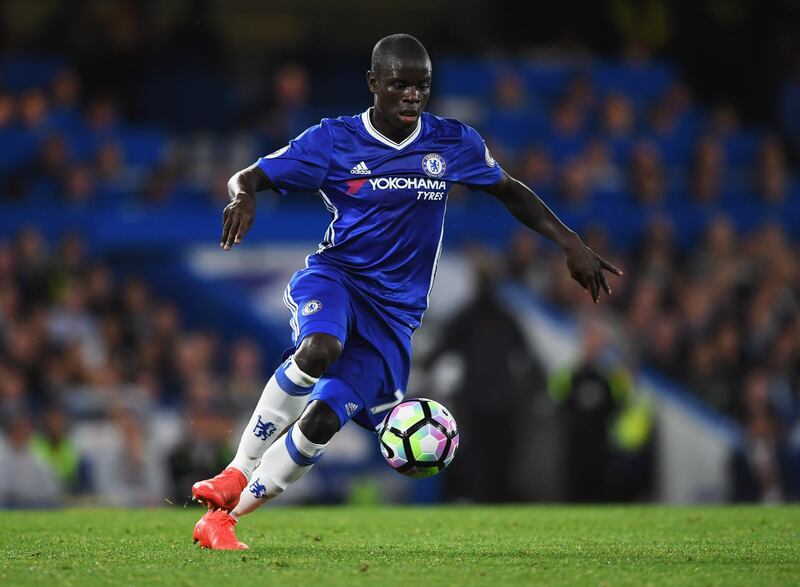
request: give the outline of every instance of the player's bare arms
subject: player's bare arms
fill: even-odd
[[[256,193],[273,187],[269,179],[256,163],[238,172],[232,176],[227,184],[230,202],[223,211],[223,228],[220,245],[225,250],[230,250],[234,244],[239,244],[253,226],[256,206]]]
[[[565,253],[567,266],[572,277],[590,293],[594,302],[598,303],[601,289],[609,295],[612,291],[603,272],[607,271],[619,276],[623,275],[623,271],[602,258],[584,243],[577,234],[564,225],[557,217],[539,198],[534,192],[522,183],[504,172],[502,178],[496,183],[488,188],[488,192],[501,201],[513,216],[528,227],[560,245]]]

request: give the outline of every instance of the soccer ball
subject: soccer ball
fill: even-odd
[[[422,398],[417,398],[399,403],[385,417],[379,433],[381,451],[388,464],[397,471],[408,476],[418,478],[428,477],[437,474],[450,464],[458,447],[459,436],[455,420],[444,406],[435,401]]]

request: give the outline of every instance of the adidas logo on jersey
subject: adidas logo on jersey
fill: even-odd
[[[345,404],[345,408],[348,416],[352,416],[359,408],[359,405],[353,402],[349,402]]]
[[[366,165],[364,161],[361,161],[350,170],[350,174],[362,175],[366,175],[371,174],[371,172]]]

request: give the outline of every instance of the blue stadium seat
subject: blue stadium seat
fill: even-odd
[[[473,97],[483,99],[489,99],[493,91],[495,82],[502,68],[502,63],[462,58],[445,58],[437,61],[434,84],[436,88],[436,92],[443,96],[456,95]]]
[[[32,161],[37,155],[39,143],[35,135],[20,128],[12,128],[0,131],[0,170],[9,170],[26,164]]]
[[[157,130],[139,127],[135,129],[130,129],[120,135],[119,142],[124,152],[124,158],[127,165],[138,167],[150,168],[162,163],[166,154],[167,139],[164,133]]]
[[[620,91],[637,100],[649,101],[661,96],[676,80],[675,74],[671,68],[663,64],[651,63],[639,65],[617,62],[601,62],[594,65],[589,71],[590,76],[598,90],[601,94],[616,91]]]
[[[48,56],[16,56],[3,59],[0,68],[0,84],[13,92],[20,92],[35,87],[40,87],[49,85],[57,72],[68,63],[64,57]]]
[[[532,95],[537,97],[543,95],[553,100],[564,93],[569,83],[578,72],[575,68],[563,62],[555,60],[549,61],[538,60],[530,62],[523,62],[520,67],[521,72],[527,88]]]
[[[762,133],[755,130],[742,130],[723,139],[723,146],[727,165],[751,165],[755,163],[759,147],[762,137]]]

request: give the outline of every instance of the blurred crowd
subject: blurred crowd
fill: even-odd
[[[696,103],[689,89],[673,73],[654,64],[611,67],[599,64],[578,70],[559,83],[557,90],[537,91],[537,86],[544,86],[547,72],[534,68],[504,69],[498,76],[491,96],[466,95],[445,99],[443,105],[471,118],[485,136],[495,158],[511,173],[541,194],[569,225],[581,231],[603,226],[614,245],[624,248],[638,247],[646,237],[646,227],[657,217],[670,221],[680,250],[695,245],[713,218],[723,212],[737,233],[748,233],[768,222],[778,223],[792,240],[800,236],[800,184],[784,143],[777,134],[742,123],[733,107],[722,105],[711,108]]]
[[[800,446],[800,271],[798,243],[789,240],[779,224],[767,224],[746,238],[738,237],[725,216],[714,217],[697,246],[682,252],[675,240],[673,227],[663,219],[648,225],[643,245],[632,252],[615,251],[602,231],[590,232],[587,240],[600,254],[625,266],[625,278],[609,280],[614,293],[606,301],[625,347],[625,364],[650,370],[669,381],[677,382],[706,405],[741,422],[746,437],[737,471],[737,497],[744,499],[778,498],[797,494]],[[509,276],[565,309],[578,312],[607,310],[594,308],[564,270],[561,253],[544,249],[528,234],[520,233],[514,240],[508,255]]]
[[[239,155],[235,139],[214,144],[197,136],[190,142],[172,141],[163,129],[150,125],[132,124],[121,115],[119,102],[110,95],[87,97],[82,93],[83,83],[75,70],[69,67],[53,67],[51,83],[15,92],[0,87],[0,203],[21,205],[61,206],[65,208],[142,207],[172,202],[181,205],[200,205],[213,203],[212,192],[219,198],[228,177],[221,176],[230,159],[217,160],[223,151],[232,159]]]
[[[0,241],[0,430],[0,507],[47,506],[92,497],[112,506],[162,505],[165,498],[182,503],[192,482],[215,472],[231,458],[229,443],[238,418],[248,416],[264,382],[259,345],[246,338],[222,345],[217,335],[199,326],[184,326],[179,308],[154,294],[147,281],[134,275],[117,274],[107,261],[90,257],[79,235],[68,234],[51,250],[36,229],[24,229],[12,240]]]
[[[777,134],[741,123],[735,110],[723,105],[710,109],[696,103],[687,87],[669,70],[656,63],[632,65],[558,65],[558,82],[547,81],[552,72],[522,63],[507,62],[473,71],[471,65],[443,62],[444,84],[436,88],[432,108],[436,114],[454,114],[478,127],[504,168],[540,193],[569,224],[582,232],[596,225],[605,227],[615,245],[627,248],[641,244],[645,227],[656,215],[671,221],[679,249],[694,245],[714,216],[723,211],[737,233],[751,232],[766,222],[779,223],[793,240],[800,228],[800,184],[784,143]],[[242,131],[223,133],[172,133],[165,127],[126,119],[116,98],[105,94],[83,95],[84,82],[70,65],[44,67],[47,81],[17,92],[0,87],[0,203],[85,209],[121,209],[173,205],[177,207],[219,206],[226,198],[225,182],[230,173],[287,142],[321,117],[320,109],[311,105],[310,73],[299,64],[289,63],[275,69],[268,97],[255,120]],[[447,88],[447,80],[465,75],[485,75],[493,85],[488,94],[483,86],[468,90]],[[476,197],[455,189],[452,201],[466,204]],[[352,106],[350,114],[362,109],[363,103]]]

